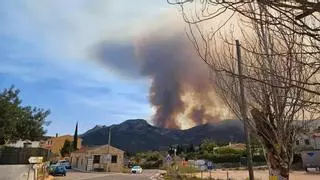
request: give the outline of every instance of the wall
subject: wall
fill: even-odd
[[[34,178],[34,170],[32,169],[30,165],[1,165],[0,168],[0,179],[3,180],[33,180]]]
[[[43,159],[46,159],[48,154],[47,150],[40,148],[23,148],[5,147],[1,147],[0,150],[0,164],[29,164],[28,160],[30,156],[41,156],[45,158]]]
[[[65,141],[68,140],[71,142],[73,141],[73,136],[69,135],[65,135],[63,136],[62,136],[51,138],[47,140],[46,141],[44,145],[46,148],[49,144],[50,148],[48,149],[50,149],[52,153],[60,155],[60,150],[63,146]],[[81,142],[82,144],[82,139],[80,138],[78,138],[77,148],[80,149],[82,145]]]
[[[86,171],[87,169],[87,158],[86,153],[75,153],[77,154],[72,153],[70,159],[72,168],[77,169],[82,171]]]
[[[20,140],[14,143],[7,144],[6,146],[21,148],[25,147],[24,146],[24,143],[31,143],[31,148],[36,148],[40,147],[40,142],[38,141],[32,141],[24,140],[26,141]]]
[[[123,167],[124,159],[124,151],[120,150],[111,146],[110,147],[109,151],[111,155],[117,155],[117,163],[111,163],[109,166],[111,172],[121,172]],[[94,149],[89,151],[91,155],[95,154],[99,154],[103,156],[106,156],[108,151],[108,145],[103,145],[105,146],[100,146]],[[103,160],[102,163],[105,168],[106,166],[107,165],[103,163]]]
[[[297,137],[297,138],[295,142],[294,141],[294,145],[297,150],[308,149],[313,149],[314,147],[313,148],[313,143],[312,139],[309,135],[301,134]],[[305,141],[306,139],[309,140],[309,144],[305,144]],[[297,140],[300,143],[298,144],[297,145]]]
[[[320,149],[320,137],[312,137],[313,148],[316,149]]]
[[[302,134],[300,135],[299,135],[294,143],[294,145],[297,151],[298,150],[315,149],[320,149],[320,137],[314,137],[311,135],[309,135],[311,136]],[[305,144],[305,140],[308,139],[309,141],[309,145]],[[299,145],[295,144],[298,142],[296,141],[299,141]]]

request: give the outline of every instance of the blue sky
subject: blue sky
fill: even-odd
[[[66,1],[60,0],[13,0],[1,0],[0,5],[0,89],[14,85],[21,90],[22,103],[52,110],[48,120],[53,122],[47,127],[48,135],[73,133],[75,124],[79,121],[79,129],[82,133],[97,124],[108,125],[118,123],[130,118],[142,118],[149,119],[152,115],[152,110],[148,101],[148,91],[150,84],[148,79],[142,78],[135,79],[126,77],[109,68],[97,63],[92,55],[91,47],[100,42],[123,42],[130,41],[136,36],[166,20],[166,18],[161,19],[162,15],[172,10],[165,0],[138,0],[133,3],[128,3],[128,0],[70,0]]]

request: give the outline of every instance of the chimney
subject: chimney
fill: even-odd
[[[56,137],[58,137],[58,133],[56,133]]]

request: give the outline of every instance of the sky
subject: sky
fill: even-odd
[[[47,128],[47,135],[62,134],[73,134],[76,122],[79,122],[79,132],[82,133],[96,125],[106,125],[117,124],[127,119],[140,118],[150,120],[153,112],[148,100],[148,93],[150,86],[150,80],[146,78],[127,77],[110,68],[101,65],[93,54],[93,47],[102,42],[121,43],[134,40],[135,37],[147,32],[160,24],[164,24],[171,18],[178,16],[177,10],[169,5],[163,0],[152,1],[148,0],[137,0],[133,3],[128,3],[128,0],[70,0],[66,1],[60,0],[13,0],[1,0],[0,5],[0,89],[7,88],[13,85],[21,90],[21,97],[24,105],[30,105],[46,109],[50,109],[51,113],[48,118],[51,123]],[[122,53],[117,50],[110,53]],[[131,58],[128,54],[126,58]]]

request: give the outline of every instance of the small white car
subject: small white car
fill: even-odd
[[[140,173],[141,174],[143,170],[142,169],[140,166],[133,166],[131,170],[131,173]]]

